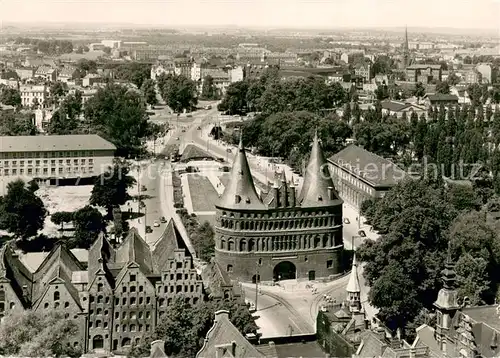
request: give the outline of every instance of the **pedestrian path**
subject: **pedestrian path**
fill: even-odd
[[[216,172],[212,171],[205,171],[207,172],[203,172],[211,183],[214,188],[217,192],[219,196],[220,197],[223,193],[225,188],[221,181],[220,181],[219,177]]]
[[[189,214],[194,213],[193,205],[191,196],[187,174],[182,174],[181,177],[181,184],[183,196],[184,204],[184,206],[188,212]]]

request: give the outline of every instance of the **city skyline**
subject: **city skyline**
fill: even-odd
[[[464,28],[500,31],[500,1],[494,0],[465,1],[441,0],[437,1],[425,0],[417,2],[404,0],[397,3],[390,0],[356,0],[316,1],[294,0],[289,1],[277,0],[216,1],[190,0],[178,1],[144,0],[137,2],[128,0],[84,1],[68,1],[63,3],[55,0],[3,0],[0,6],[0,23],[7,23],[85,23],[114,24],[121,23],[158,26],[201,26],[236,25],[245,27],[308,28],[377,27],[405,27],[450,28]]]

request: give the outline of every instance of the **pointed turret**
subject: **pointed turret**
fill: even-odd
[[[451,239],[448,244],[448,250],[446,262],[444,270],[442,271],[443,287],[439,292],[437,299],[434,304],[438,312],[435,335],[438,345],[443,352],[446,352],[448,345],[448,335],[453,323],[453,319],[456,313],[460,308],[458,301],[458,292],[456,289],[456,277],[455,266],[452,260],[451,249]]]
[[[307,166],[304,181],[298,202],[301,207],[313,207],[326,206],[341,205],[342,201],[335,190],[333,182],[328,168],[328,164],[326,160],[320,145],[317,133],[316,131],[313,141],[309,162]]]
[[[260,199],[256,191],[251,173],[243,144],[241,134],[240,136],[240,141],[237,153],[233,162],[233,167],[230,176],[230,180],[223,193],[218,206],[222,208],[233,209],[264,209],[265,206]]]
[[[409,49],[408,36],[407,25],[405,28],[405,36],[403,44],[403,68],[405,69],[410,65],[409,60]]]
[[[357,269],[357,264],[356,255],[354,252],[352,264],[352,268],[349,279],[348,284],[346,288],[347,294],[347,298],[349,305],[349,310],[353,313],[361,311],[361,301],[360,297],[361,291],[358,274]]]
[[[447,257],[445,267],[441,273],[443,282],[443,288],[439,291],[437,301],[436,299],[435,306],[438,308],[449,310],[459,309],[458,298],[458,293],[456,289],[456,277],[455,266],[452,261],[451,252],[451,239],[448,245]]]

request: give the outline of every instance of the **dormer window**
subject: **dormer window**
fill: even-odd
[[[235,195],[235,204],[239,204],[241,201],[241,196],[237,195]]]

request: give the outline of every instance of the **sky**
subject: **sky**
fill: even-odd
[[[168,26],[197,25],[231,25],[259,27],[327,28],[344,27],[422,27],[437,27],[491,29],[500,29],[500,0],[304,0],[71,0],[0,0],[0,21],[11,22],[51,22],[68,23],[77,22],[146,24]]]

